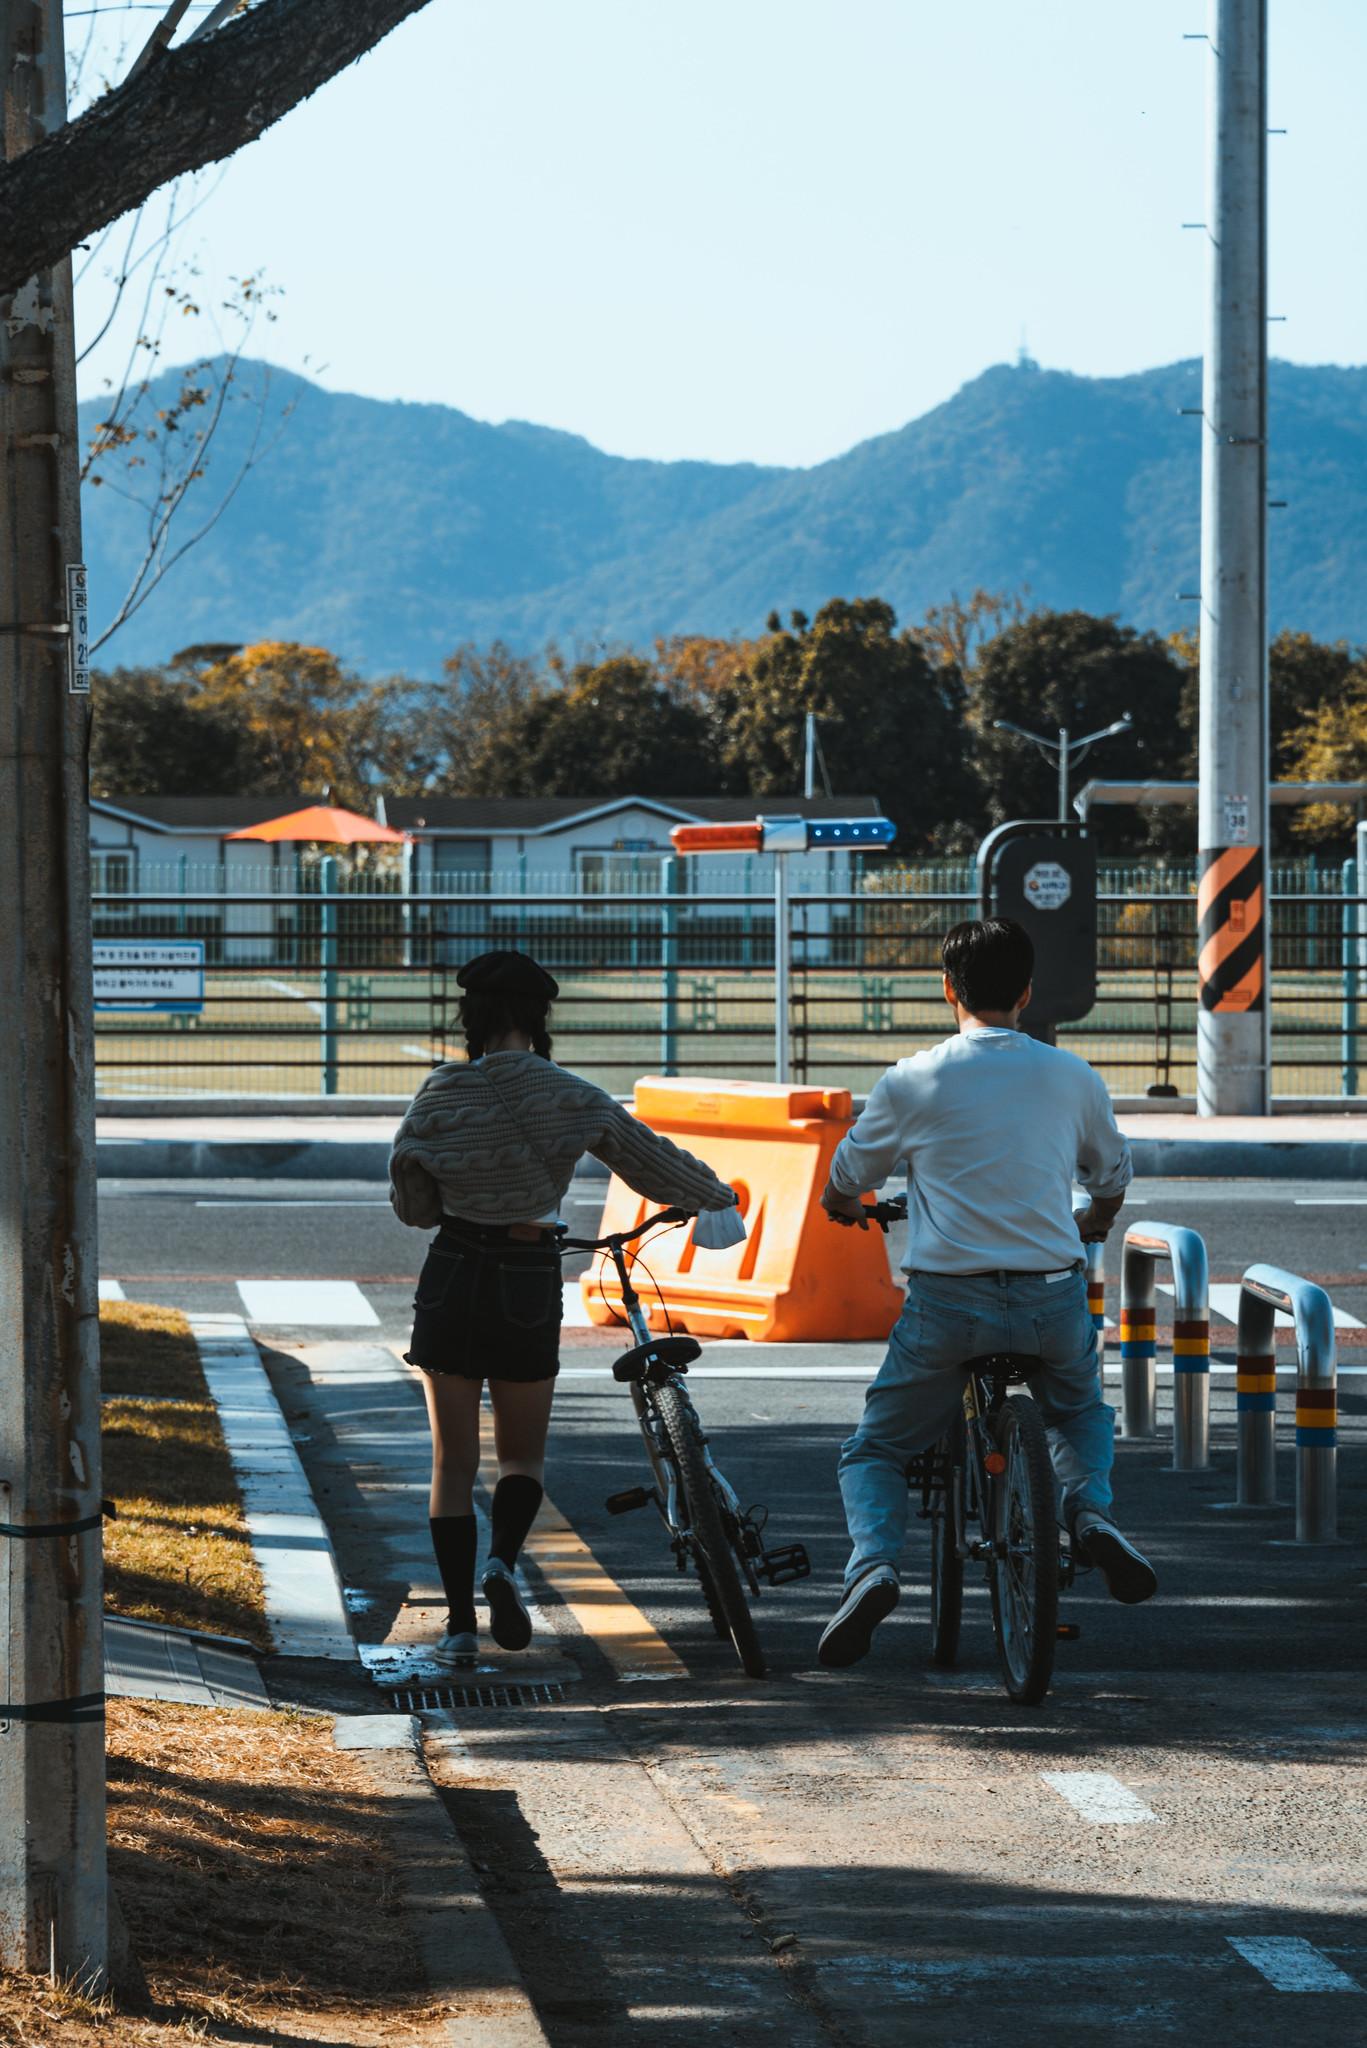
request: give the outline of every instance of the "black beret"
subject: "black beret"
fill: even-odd
[[[530,956],[517,950],[493,950],[477,956],[459,969],[456,978],[458,985],[471,993],[505,995],[549,1003],[559,995],[559,986],[555,979]]]

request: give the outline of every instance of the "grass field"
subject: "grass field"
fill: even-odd
[[[264,970],[208,974],[204,1015],[191,1019],[102,1017],[96,1027],[99,1088],[106,1096],[321,1093],[325,1012],[322,977],[317,971]],[[773,980],[770,972],[680,970],[675,979],[672,1034],[667,1042],[661,973],[626,970],[564,976],[554,1022],[557,1056],[619,1092],[670,1062],[676,1071],[767,1078],[772,1072]],[[793,1069],[795,1076],[861,1090],[888,1061],[938,1041],[947,1021],[935,975],[819,969],[793,975]],[[460,1045],[452,1013],[443,1039],[438,992],[425,970],[338,975],[335,1041],[337,1094],[407,1094],[435,1062]],[[1149,974],[1103,974],[1092,1016],[1060,1031],[1060,1041],[1100,1067],[1115,1093],[1137,1093],[1163,1079],[1190,1093],[1194,1077],[1196,1004],[1189,980],[1176,976],[1170,1019]],[[1335,1096],[1343,1091],[1342,993],[1338,975],[1285,975],[1273,984],[1274,1093]],[[1355,1042],[1367,1067],[1367,1031]]]

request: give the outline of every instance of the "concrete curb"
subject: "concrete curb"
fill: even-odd
[[[1367,1141],[1257,1141],[1142,1138],[1131,1135],[1129,1139],[1136,1177],[1319,1180],[1367,1181]]]
[[[480,1890],[473,1869],[440,1792],[428,1772],[412,1716],[347,1717],[335,1725],[340,1745],[360,1752],[373,1779],[399,1818],[395,1834],[395,1867],[431,1994],[454,2007],[445,2020],[446,2048],[548,2048],[548,2042],[496,1918]]]
[[[242,1496],[249,1537],[262,1575],[269,1627],[277,1655],[355,1662],[357,1654],[330,1537],[316,1506],[303,1467],[254,1342],[243,1319],[233,1315],[190,1316],[190,1323]]]

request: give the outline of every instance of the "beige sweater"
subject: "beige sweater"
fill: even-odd
[[[579,1158],[589,1152],[650,1200],[695,1210],[731,1207],[734,1192],[705,1164],[643,1125],[596,1085],[530,1052],[504,1051],[470,1064],[447,1064],[435,1070],[416,1095],[397,1132],[390,1161],[391,1202],[400,1221],[421,1229],[435,1226],[444,1212],[486,1225],[531,1221],[555,1214],[568,1188]]]

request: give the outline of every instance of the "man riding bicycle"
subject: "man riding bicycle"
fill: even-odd
[[[857,1430],[841,1449],[839,1480],[852,1546],[841,1604],[820,1639],[820,1662],[844,1668],[867,1654],[875,1627],[896,1607],[909,1504],[906,1467],[944,1434],[962,1399],[961,1365],[972,1356],[1001,1351],[1036,1354],[1044,1363],[1030,1387],[1052,1431],[1055,1471],[1076,1556],[1098,1568],[1112,1596],[1130,1604],[1151,1597],[1158,1584],[1152,1565],[1117,1528],[1110,1512],[1114,1414],[1102,1397],[1080,1240],[1104,1238],[1119,1212],[1134,1169],[1103,1081],[1080,1057],[1029,1038],[1017,1026],[1031,995],[1034,955],[1029,935],[1011,919],[995,918],[958,923],[943,943],[944,995],[956,1015],[958,1034],[886,1071],[834,1156],[822,1205],[835,1222],[867,1228],[860,1197],[879,1188],[904,1161],[908,1172],[907,1295]],[[1089,1192],[1090,1206],[1074,1218],[1070,1193],[1074,1179]]]

